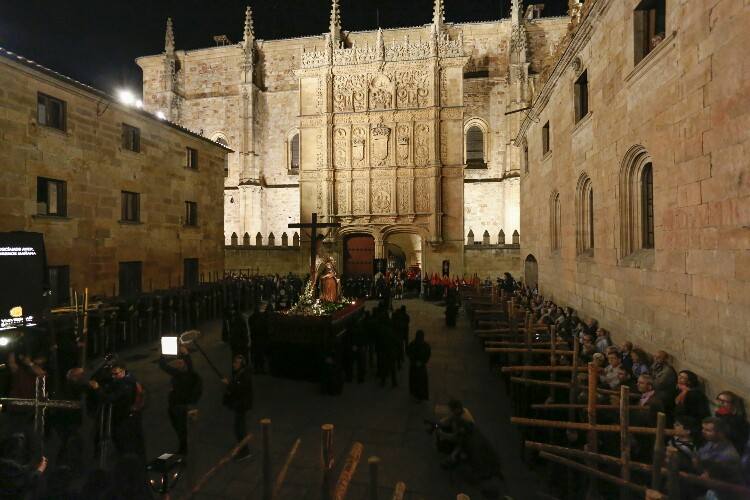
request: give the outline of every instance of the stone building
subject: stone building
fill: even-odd
[[[567,18],[540,18],[540,7],[531,5],[525,14],[521,2],[514,0],[511,19],[461,24],[445,23],[443,0],[435,0],[431,23],[417,27],[355,32],[343,30],[338,0],[332,0],[330,27],[325,35],[277,40],[255,39],[251,10],[247,9],[242,42],[189,51],[176,50],[172,23],[168,20],[164,53],[136,60],[143,71],[144,108],[163,112],[169,119],[232,148],[224,196],[225,242],[255,240],[258,232],[265,244],[270,236],[292,238],[288,223],[309,220],[314,211],[324,220],[342,225],[328,237],[328,250],[344,261],[344,270],[355,271],[353,253],[365,254],[371,258],[400,258],[403,265],[419,263],[429,272],[440,272],[444,260],[450,261],[452,275],[472,269],[463,256],[468,233],[492,235],[487,243],[497,246],[501,231],[509,237],[499,245],[511,244],[511,235],[519,230],[519,152],[510,146],[522,115],[514,112],[527,106],[538,76],[551,61],[552,47],[567,31]],[[246,265],[255,269],[254,254],[249,252]],[[300,257],[300,270],[307,259]]]
[[[750,151],[750,77],[747,52],[750,41],[750,3],[727,0],[706,2],[619,0],[588,0],[572,19],[570,34],[560,48],[558,62],[541,78],[532,108],[523,120],[516,142],[527,158],[521,168],[521,251],[528,281],[538,281],[541,291],[562,304],[573,306],[611,330],[617,342],[628,339],[651,350],[663,348],[710,381],[709,392],[729,388],[750,397],[750,241],[750,179],[747,156]]]
[[[92,295],[126,294],[133,291],[155,289],[206,279],[223,271],[222,214],[222,184],[228,148],[139,109],[123,105],[106,94],[0,48],[0,157],[3,167],[0,172],[0,231],[28,231],[44,233],[51,288],[58,303],[67,300],[69,287],[81,290],[86,286]]]

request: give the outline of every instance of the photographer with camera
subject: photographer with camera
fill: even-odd
[[[112,439],[119,454],[134,453],[145,460],[145,446],[142,427],[141,413],[144,403],[144,391],[142,386],[132,374],[128,373],[125,364],[114,359],[114,355],[108,354],[102,367],[94,373],[90,381],[89,385],[94,392],[98,405],[99,414],[106,410],[106,405],[111,405],[111,419]]]
[[[459,464],[459,462],[464,462],[469,460],[469,447],[475,424],[474,418],[468,409],[464,408],[463,404],[457,400],[452,400],[448,403],[450,414],[439,421],[434,423],[426,421],[434,426],[431,431],[436,432],[437,447],[439,452],[440,451],[449,455],[441,464],[445,468],[452,468]]]
[[[246,428],[246,413],[253,408],[253,393],[252,374],[247,365],[247,359],[238,354],[233,357],[232,368],[232,375],[231,380],[223,377],[222,382],[227,386],[226,391],[223,397],[223,405],[233,411],[234,415],[234,428],[235,436],[238,442],[242,441],[245,437],[247,433]],[[253,458],[248,447],[244,446],[235,457],[235,461],[241,461]]]
[[[178,455],[187,455],[187,420],[189,412],[198,411],[190,408],[200,400],[202,392],[202,379],[193,369],[193,363],[188,348],[182,343],[179,347],[179,353],[177,358],[169,360],[163,354],[160,358],[158,367],[171,376],[171,388],[168,398],[168,415],[172,426],[177,435],[179,443]]]

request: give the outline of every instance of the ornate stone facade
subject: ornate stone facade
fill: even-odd
[[[341,31],[341,14],[336,6],[329,32],[321,36],[267,41],[255,39],[249,11],[241,44],[188,51],[175,50],[174,35],[164,54],[137,59],[143,70],[144,106],[151,111],[169,111],[171,119],[210,138],[223,137],[232,149],[225,186],[225,234],[283,234],[289,221],[308,220],[312,211],[343,223],[341,235],[363,232],[375,235],[377,256],[383,253],[390,234],[407,232],[422,242],[421,264],[429,271],[440,271],[443,258],[451,260],[452,272],[462,273],[464,235],[472,228],[476,233],[518,230],[518,154],[508,147],[518,124],[519,115],[504,115],[525,103],[512,86],[527,86],[533,79],[524,77],[520,85],[511,73],[516,70],[509,51],[511,34],[518,31],[519,18],[479,23],[450,24],[442,21],[442,11],[424,27],[352,32]],[[530,69],[542,67],[557,40],[565,34],[567,21],[559,19],[539,19],[523,23]],[[465,128],[469,119],[485,122],[486,168],[465,170]],[[290,169],[293,137],[299,140],[299,169]]]

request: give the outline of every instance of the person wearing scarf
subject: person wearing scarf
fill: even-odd
[[[739,453],[743,454],[750,432],[742,399],[736,394],[731,391],[723,391],[717,395],[716,400],[718,407],[715,412],[715,416],[723,421],[727,429],[727,437],[732,443]]]
[[[679,372],[677,380],[677,387],[678,393],[675,399],[675,416],[689,416],[701,422],[706,417],[710,416],[707,397],[700,388],[699,379],[695,373],[689,370],[683,370]]]

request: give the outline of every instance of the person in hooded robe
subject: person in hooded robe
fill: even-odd
[[[427,364],[431,355],[431,350],[430,346],[424,339],[424,332],[418,329],[415,335],[415,340],[410,343],[407,348],[407,356],[410,362],[409,369],[409,387],[411,395],[417,400],[422,401],[429,399],[429,390]]]

